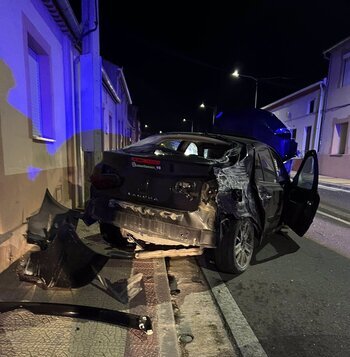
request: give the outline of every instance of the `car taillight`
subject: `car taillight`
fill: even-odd
[[[96,188],[101,189],[105,189],[114,188],[120,186],[122,183],[122,178],[111,168],[100,164],[95,167],[91,176],[90,175],[90,180],[91,182]]]
[[[197,196],[197,186],[196,182],[192,181],[177,181],[174,187],[174,191],[178,193],[180,193],[184,195],[190,200]]]

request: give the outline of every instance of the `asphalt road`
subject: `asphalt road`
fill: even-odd
[[[350,221],[350,191],[339,188],[335,188],[319,185],[320,205],[319,210],[324,212],[346,220]]]
[[[350,306],[349,302],[350,292],[350,253],[341,255],[317,242],[319,238],[315,232],[314,226],[324,223],[323,217],[316,217],[313,226],[303,239],[289,231],[285,234],[277,234],[272,236],[269,243],[264,246],[258,253],[251,267],[243,274],[236,276],[225,274],[221,274],[234,299],[269,357],[294,356],[333,356],[350,356]],[[333,231],[338,227],[331,219],[325,223],[322,229]],[[350,226],[340,226],[339,234],[350,232]],[[350,247],[350,233],[347,238]],[[325,231],[325,237],[329,234]]]

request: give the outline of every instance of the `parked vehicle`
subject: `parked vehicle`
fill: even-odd
[[[268,111],[260,109],[247,109],[245,110],[226,112],[221,112],[221,115],[216,119],[214,128],[213,129],[215,133],[226,134],[230,134],[242,136],[260,141],[272,147],[279,155],[282,159],[288,172],[290,172],[293,160],[298,155],[297,144],[291,136],[291,132],[280,119],[279,119],[272,113]]]
[[[95,168],[91,177],[91,196],[86,211],[86,222],[99,221],[104,238],[112,243],[126,242],[125,237],[134,241],[142,252],[159,247],[164,252],[183,254],[201,254],[204,249],[215,249],[215,258],[218,269],[225,272],[241,273],[248,268],[256,246],[270,233],[276,231],[284,224],[301,236],[307,231],[313,220],[319,203],[318,187],[318,164],[316,151],[308,151],[298,172],[292,181],[284,166],[280,155],[271,147],[259,141],[237,136],[195,133],[169,133],[151,136],[123,149],[104,152],[103,159]]]

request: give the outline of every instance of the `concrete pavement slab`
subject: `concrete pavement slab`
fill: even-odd
[[[35,315],[25,310],[18,310],[0,314],[0,357],[19,356],[110,356],[116,357],[127,356],[180,356],[179,351],[166,271],[163,259],[147,260],[140,261],[110,259],[100,272],[101,276],[113,282],[133,276],[138,273],[144,274],[141,283],[143,289],[136,297],[127,304],[123,304],[109,294],[98,279],[81,288],[75,289],[64,289],[54,288],[45,290],[31,283],[18,280],[16,272],[18,261],[13,264],[0,275],[0,301],[24,301],[65,303],[92,306],[150,316],[152,321],[154,334],[149,336],[138,330],[129,329],[109,324],[74,318]],[[96,243],[96,232],[92,232],[94,243]],[[89,234],[84,232],[84,239],[88,239]]]

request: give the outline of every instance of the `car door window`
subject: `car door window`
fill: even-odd
[[[258,181],[264,181],[264,178],[262,169],[259,155],[257,153],[255,156],[255,180]]]
[[[314,184],[314,158],[311,156],[306,159],[306,160],[304,165],[298,176],[297,181],[297,185],[298,187],[306,189],[311,190]]]
[[[269,149],[262,149],[263,150],[260,150],[258,156],[259,154],[262,169],[263,171],[264,177],[264,181],[268,182],[272,182],[276,183],[277,182],[277,178],[275,168],[270,154],[268,150]]]
[[[277,176],[277,180],[280,184],[289,180],[289,177],[284,165],[282,161],[278,156],[273,150],[270,150],[270,151],[275,168]]]

